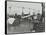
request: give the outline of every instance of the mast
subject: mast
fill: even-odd
[[[22,7],[22,16],[24,16],[24,12],[23,11],[24,7]]]

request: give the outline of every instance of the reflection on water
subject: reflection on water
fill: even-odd
[[[31,32],[31,31],[33,28],[33,23],[30,23],[30,24],[27,22],[23,23],[22,23],[17,26],[8,25],[8,31],[6,32],[11,33],[22,33],[27,32]]]

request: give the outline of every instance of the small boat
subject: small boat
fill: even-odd
[[[17,20],[14,18],[9,18],[7,21],[8,24],[13,24],[14,20]]]

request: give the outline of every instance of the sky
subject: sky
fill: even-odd
[[[12,15],[14,15],[16,12],[18,15],[22,15],[22,9],[24,13],[24,14],[28,14],[30,11],[30,15],[34,14],[33,13],[34,11],[36,15],[38,13],[42,14],[42,7],[40,3],[32,3],[20,2],[11,2],[7,1],[7,14]],[[23,8],[24,6],[24,10]]]

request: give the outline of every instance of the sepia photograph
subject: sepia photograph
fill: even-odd
[[[7,9],[6,14],[6,20],[7,18],[6,22],[7,26],[6,25],[7,30],[7,34],[15,34],[18,33],[16,34],[21,33],[35,33],[39,32],[37,33],[41,32],[45,32],[45,3],[43,2],[30,2],[26,1],[28,2],[24,1],[7,1],[6,4],[6,11]]]

